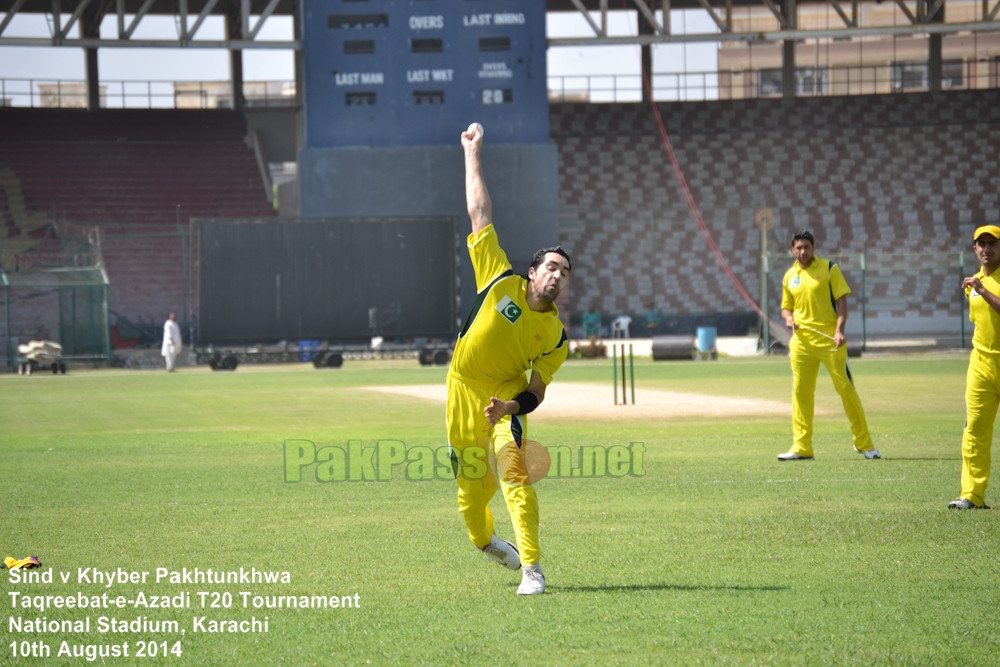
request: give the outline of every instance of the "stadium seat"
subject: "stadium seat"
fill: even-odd
[[[611,325],[611,338],[630,338],[630,332],[629,330],[632,318],[626,315],[624,315],[616,318]]]

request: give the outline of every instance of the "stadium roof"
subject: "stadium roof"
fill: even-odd
[[[546,0],[549,12],[577,12],[585,16],[594,34],[568,38],[550,38],[549,46],[593,46],[607,44],[638,44],[740,40],[745,41],[774,41],[817,37],[834,37],[994,31],[1000,30],[1000,0],[982,0],[977,21],[959,24],[943,22],[945,0],[883,0],[888,4],[895,4],[906,19],[902,25],[882,28],[860,27],[859,0]],[[298,9],[300,0],[0,0],[0,46],[69,46],[86,48],[121,47],[256,49],[301,49],[300,39],[268,40],[257,39],[260,30],[272,16],[292,16]],[[676,34],[659,22],[656,12],[665,9],[701,9],[707,12],[719,30],[697,36]],[[736,7],[757,7],[770,12],[777,20],[778,30],[768,32],[736,33],[732,31],[732,10]],[[825,29],[798,28],[795,7],[806,3],[830,5],[841,18],[842,24]],[[178,28],[177,39],[136,39],[133,33],[146,16],[175,15]],[[5,33],[13,17],[19,13],[44,14],[50,17],[50,36],[18,37]],[[644,17],[638,36],[610,36],[606,29],[606,14],[624,8],[635,11]],[[209,16],[228,16],[229,36],[224,39],[202,39],[197,32]],[[108,16],[117,16],[118,29],[116,37],[101,37],[99,27]]]
[[[577,12],[583,10],[598,12],[605,8],[610,11],[637,8],[636,0],[547,0],[547,12]],[[140,13],[164,15],[179,14],[179,0],[120,0],[114,3],[109,2],[97,3],[106,5],[110,11],[112,5],[122,4],[126,14],[134,15]],[[237,13],[245,0],[187,0],[188,11],[198,15],[208,6],[210,14]],[[252,14],[292,15],[299,5],[299,0],[249,0]],[[13,7],[18,11],[29,13],[51,13],[56,0],[0,0],[0,10],[7,12]],[[674,9],[695,8],[703,6],[699,0],[672,0],[668,3],[661,0],[639,0],[639,4],[643,4],[654,10],[666,5]],[[61,0],[61,12],[72,13],[82,4],[95,4],[82,0]],[[762,5],[762,0],[731,0],[732,5]],[[726,4],[715,0],[717,5]],[[812,0],[816,2],[824,2],[827,0]]]

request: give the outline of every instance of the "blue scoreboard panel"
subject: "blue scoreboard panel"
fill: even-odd
[[[533,143],[549,141],[546,71],[545,1],[541,0],[309,0],[302,3],[305,122],[305,149],[362,146],[457,145],[459,133],[474,120],[484,124],[490,143]]]

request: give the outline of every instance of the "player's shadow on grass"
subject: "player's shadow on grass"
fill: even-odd
[[[893,462],[906,461],[962,461],[961,455],[955,456],[929,457],[894,456],[890,457],[883,457],[883,459],[891,458]]]
[[[649,591],[679,591],[738,592],[773,592],[791,590],[789,586],[755,586],[733,585],[688,585],[660,583],[662,584],[639,584],[617,585],[612,584],[597,586],[561,586],[553,585],[549,587],[554,591],[571,593],[576,592],[626,592]]]

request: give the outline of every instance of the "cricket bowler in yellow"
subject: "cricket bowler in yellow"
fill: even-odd
[[[830,261],[814,256],[815,242],[811,232],[802,230],[794,234],[791,249],[796,261],[783,277],[782,288],[781,314],[786,324],[793,332],[789,345],[789,354],[793,375],[792,418],[794,443],[789,451],[778,456],[779,461],[813,460],[813,427],[815,407],[815,389],[820,363],[828,370],[851,425],[854,448],[868,459],[878,459],[882,456],[874,447],[860,399],[854,386],[848,363],[845,329],[847,317],[847,297],[851,291],[838,265]]]
[[[985,498],[991,466],[991,448],[995,420],[1000,402],[1000,295],[997,269],[1000,264],[1000,226],[986,225],[976,229],[974,233],[974,251],[981,265],[980,270],[973,276],[964,278],[962,286],[969,303],[970,321],[975,324],[966,381],[966,423],[962,439],[961,493],[959,497],[947,505],[951,509],[987,509]]]
[[[458,484],[458,505],[472,543],[506,568],[523,570],[518,595],[543,594],[546,583],[540,564],[538,499],[531,483],[510,483],[502,477],[498,481],[489,453],[497,457],[505,447],[521,447],[527,435],[527,415],[544,400],[546,387],[568,355],[568,340],[554,301],[568,282],[571,264],[568,254],[558,246],[537,251],[525,278],[515,274],[499,242],[492,220],[492,204],[482,172],[481,153],[484,129],[476,122],[460,137],[465,152],[466,196],[472,231],[467,242],[477,282],[477,299],[458,338],[448,374],[447,431]],[[488,505],[500,484],[513,525],[516,546],[495,536],[493,518]]]

